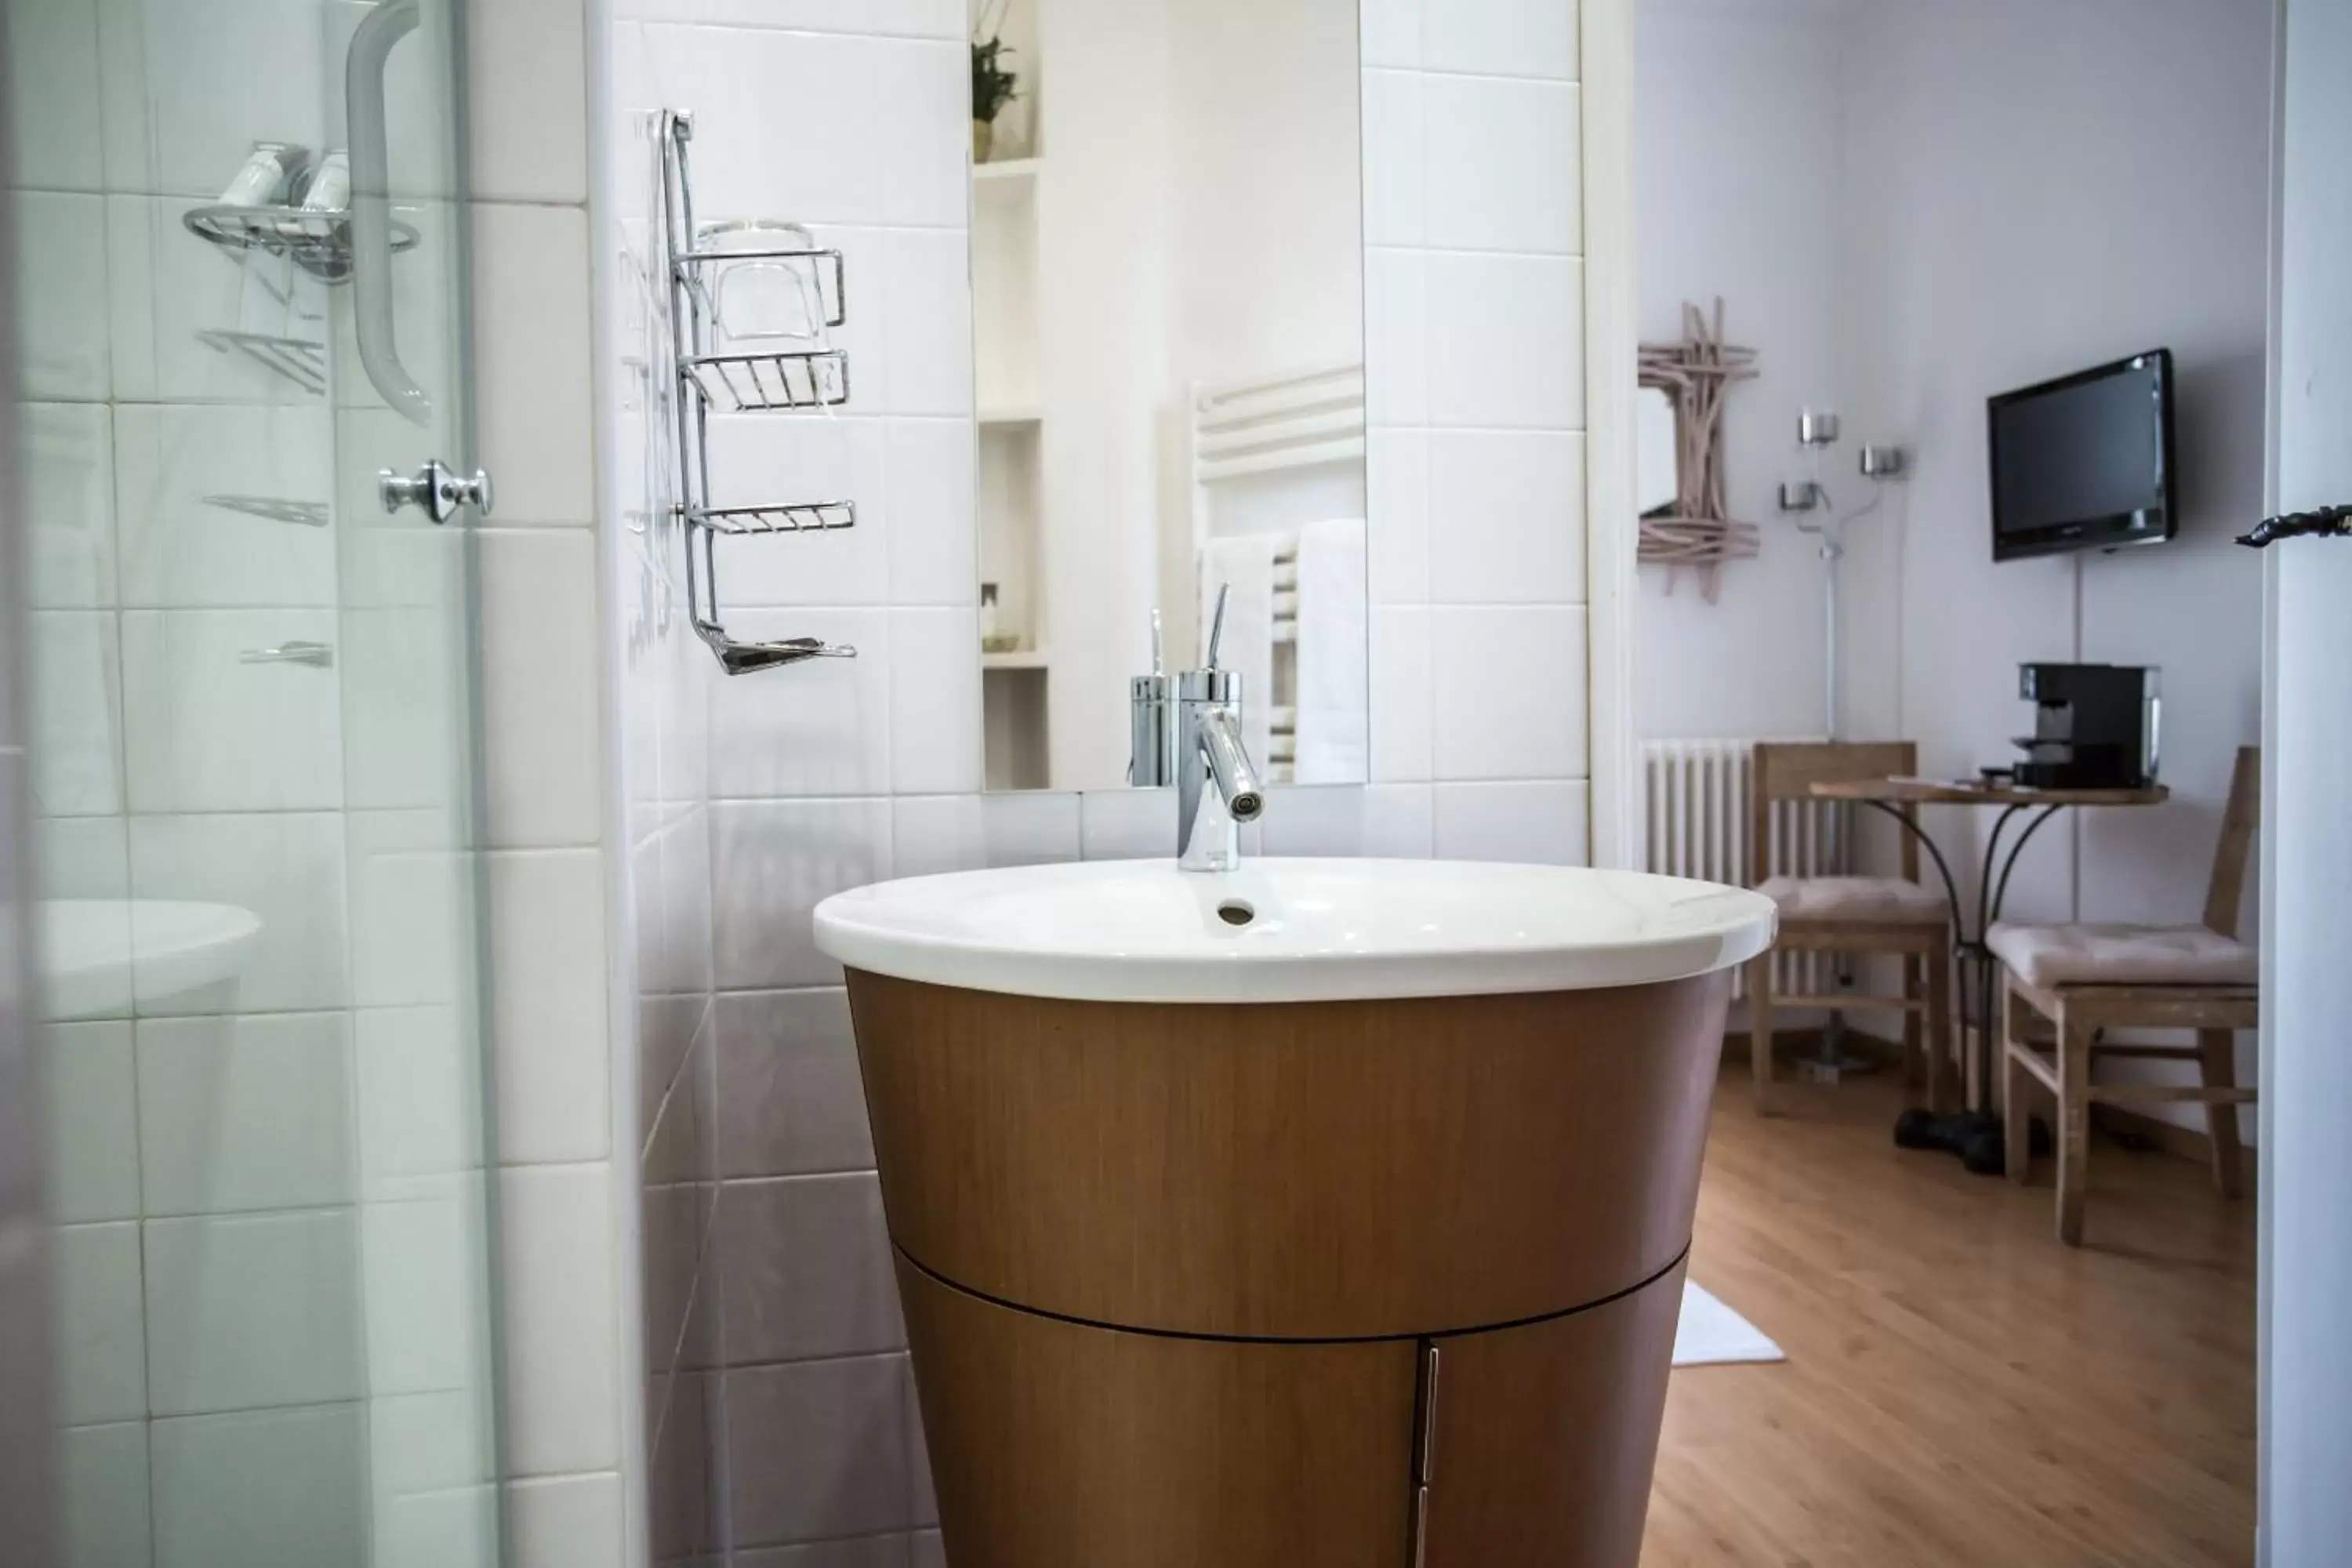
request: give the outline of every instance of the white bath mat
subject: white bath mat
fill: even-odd
[[[1675,1367],[1720,1363],[1780,1362],[1788,1359],[1779,1346],[1751,1323],[1700,1286],[1686,1280],[1680,1305],[1673,1363]]]

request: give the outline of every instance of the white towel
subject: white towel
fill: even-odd
[[[1231,583],[1232,593],[1219,652],[1219,665],[1242,678],[1243,741],[1250,757],[1262,770],[1270,767],[1270,718],[1273,706],[1273,640],[1274,562],[1280,540],[1271,533],[1213,538],[1202,547],[1201,633],[1204,660],[1221,584]]]
[[[1297,671],[1296,781],[1301,784],[1363,783],[1369,779],[1367,583],[1366,523],[1360,519],[1337,519],[1307,524],[1301,531],[1298,551]]]

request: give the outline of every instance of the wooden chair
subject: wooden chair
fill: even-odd
[[[2258,954],[2236,939],[2241,902],[2260,809],[2260,752],[2249,746],[2238,753],[2200,926],[2170,928],[2124,924],[1996,925],[1987,943],[2004,966],[2002,1017],[2006,1157],[2009,1174],[2022,1183],[2030,1163],[2027,1079],[2041,1082],[2057,1100],[2057,1232],[2062,1242],[2079,1247],[2083,1236],[2090,1106],[2097,1102],[2134,1108],[2188,1102],[2206,1106],[2215,1185],[2225,1198],[2242,1194],[2242,1152],[2237,1107],[2255,1100],[2257,1090],[2234,1084],[2234,1033],[2258,1025]],[[2093,1083],[2092,1064],[2101,1057],[2191,1061],[2200,1068],[2200,1086]],[[2194,1047],[2110,1042],[2103,1035],[2113,1028],[2193,1029]]]
[[[1749,963],[1747,973],[1751,1020],[1751,1068],[1757,1114],[1770,1112],[1773,1068],[1771,1016],[1775,1006],[1902,1011],[1907,1074],[1915,1088],[1924,1075],[1932,1109],[1946,1110],[1950,1049],[1950,910],[1944,892],[1920,884],[1917,844],[1908,832],[1902,834],[1900,877],[1798,877],[1771,874],[1772,817],[1775,802],[1818,799],[1808,793],[1814,783],[1859,781],[1916,773],[1916,745],[1910,742],[1850,743],[1759,743],[1754,752],[1753,817],[1749,836],[1750,884],[1778,903],[1780,919],[1778,952],[1898,955],[1903,966],[1903,994],[1774,993],[1772,952]]]

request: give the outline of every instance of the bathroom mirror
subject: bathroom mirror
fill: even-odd
[[[1219,661],[1244,679],[1245,743],[1269,783],[1339,784],[1367,779],[1366,508],[1360,28],[1356,0],[986,0],[975,8],[972,200],[980,590],[987,784],[991,789],[1110,789],[1129,783],[1129,678],[1150,672],[1156,637],[1170,674],[1200,665],[1217,585],[1234,585]]]

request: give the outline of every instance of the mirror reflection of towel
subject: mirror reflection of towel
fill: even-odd
[[[1281,541],[1274,533],[1210,538],[1203,546],[1202,567],[1201,633],[1204,653],[1213,625],[1220,585],[1229,582],[1233,587],[1219,652],[1219,665],[1242,678],[1243,715],[1242,740],[1250,757],[1263,772],[1270,768],[1270,721],[1273,701],[1274,560]]]
[[[1308,524],[1301,531],[1298,552],[1297,687],[1295,777],[1299,784],[1361,783],[1369,779],[1367,579],[1366,522],[1360,519],[1338,519]]]

